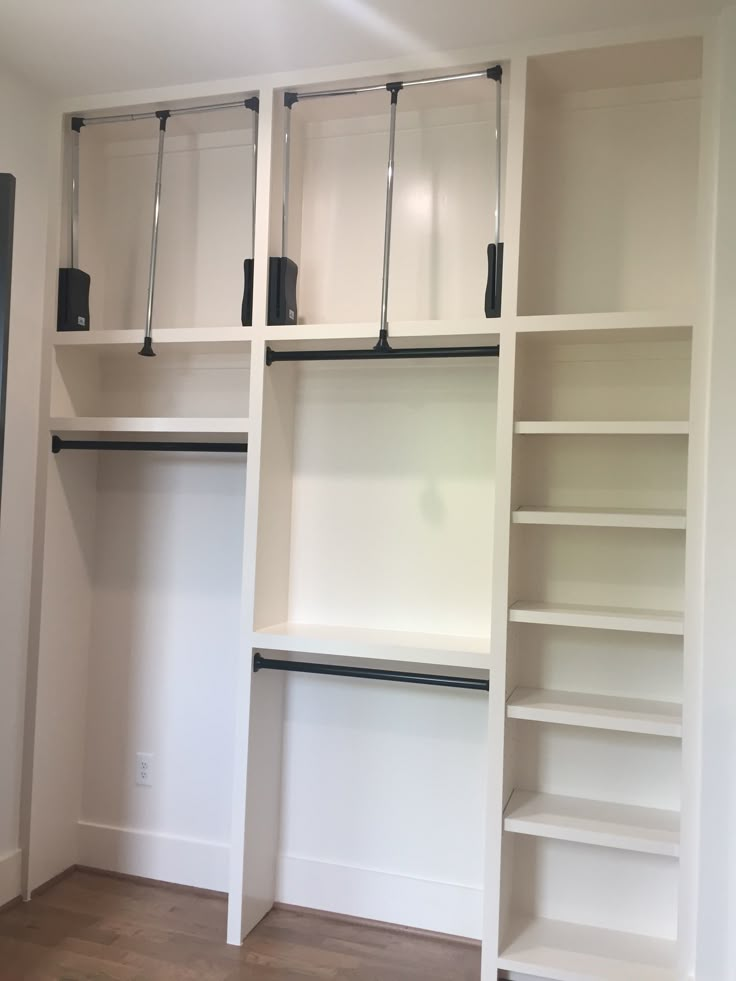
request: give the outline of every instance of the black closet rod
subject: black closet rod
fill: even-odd
[[[253,671],[270,670],[386,681],[462,689],[488,691],[490,686],[487,679],[438,675],[425,673],[333,665],[266,658],[256,652],[253,659]]]
[[[266,347],[266,364],[269,366],[276,362],[301,361],[335,361],[380,359],[384,360],[473,357],[499,357],[500,345],[490,346],[408,348],[398,349],[385,345],[367,349],[349,350],[344,349],[279,351]]]
[[[54,435],[52,439],[52,453],[57,454],[63,450],[98,450],[131,451],[188,452],[233,453],[247,453],[248,444],[231,442],[159,441],[75,440],[67,439]]]

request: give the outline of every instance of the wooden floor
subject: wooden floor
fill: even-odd
[[[252,981],[308,981],[312,979],[343,979],[347,981],[479,981],[481,953],[476,945],[369,924],[356,923],[310,912],[275,910],[258,926],[241,949],[225,945],[226,902],[221,897],[203,897],[181,889],[125,881],[90,872],[76,871],[27,904],[22,904],[0,913],[0,980],[5,981]]]

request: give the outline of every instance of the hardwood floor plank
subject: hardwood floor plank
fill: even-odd
[[[0,912],[0,981],[479,981],[481,952],[476,944],[381,924],[365,923],[334,915],[291,908],[273,909],[239,949],[225,944],[226,902],[220,895],[201,895],[176,887],[108,877],[96,872],[78,870],[50,886],[31,902]]]

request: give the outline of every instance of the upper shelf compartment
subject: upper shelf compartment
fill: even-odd
[[[584,313],[686,308],[692,304],[695,292],[695,261],[694,242],[697,195],[702,39],[685,38],[535,57],[529,61],[525,131],[518,311],[522,315]]]
[[[154,338],[157,328],[235,328],[240,325],[243,294],[243,260],[252,256],[255,113],[244,106],[245,97],[231,96],[206,100],[210,104],[228,103],[235,108],[170,116],[165,131],[153,318]],[[80,133],[79,234],[79,266],[91,276],[90,299],[91,332],[133,329],[142,336],[145,327],[159,132],[159,120],[152,118],[92,125],[92,118]],[[190,109],[192,101],[180,106],[160,104],[131,108],[134,113],[165,109]]]
[[[494,239],[496,202],[496,81],[483,77],[404,88],[398,94],[395,154],[389,321],[483,319],[487,271],[487,247]],[[272,194],[271,256],[286,255],[298,265],[298,320],[299,324],[378,323],[380,311],[391,94],[383,86],[388,78],[362,79],[359,85],[378,85],[378,91],[320,99],[303,98],[287,110],[278,95],[274,189],[281,189],[282,135],[287,113],[291,122],[287,237],[283,246],[281,194]],[[485,70],[492,62],[457,69],[457,74]],[[416,77],[439,74],[428,71]],[[502,115],[505,130],[505,102]]]

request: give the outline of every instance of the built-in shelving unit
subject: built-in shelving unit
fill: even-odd
[[[546,981],[682,981],[691,922],[687,809],[697,805],[697,789],[682,778],[691,714],[684,667],[693,600],[686,595],[685,554],[698,532],[687,512],[688,459],[698,420],[690,411],[696,284],[696,207],[702,40],[672,38],[538,46],[503,62],[501,186],[504,292],[501,317],[482,317],[495,191],[495,84],[487,78],[402,89],[398,102],[389,330],[394,347],[500,346],[500,357],[273,361],[267,353],[372,348],[378,338],[389,105],[384,76],[329,70],[262,80],[253,231],[254,114],[241,108],[172,118],[166,134],[152,358],[142,358],[157,130],[156,120],[89,126],[81,135],[80,266],[92,277],[92,329],[48,338],[51,386],[41,435],[132,442],[131,453],[50,454],[47,466],[39,595],[39,663],[29,856],[29,889],[78,862],[149,875],[130,855],[156,855],[155,877],[229,892],[227,941],[238,944],[278,900],[482,940],[482,981],[526,975]],[[461,691],[251,668],[258,652],[277,659],[473,675],[491,690]],[[298,264],[298,321],[285,327],[266,324],[268,258],[284,254]],[[131,748],[161,753],[166,780],[133,798],[127,768]],[[246,454],[217,452],[139,453],[138,441],[249,444]],[[376,92],[284,104],[284,93],[373,85]],[[214,761],[203,820],[197,824],[189,777]],[[254,257],[253,327],[240,327],[244,259]],[[282,248],[283,143],[287,117],[291,150],[287,241]],[[443,64],[449,74],[486,70],[497,53],[486,60]],[[48,720],[73,720],[63,741]]]

